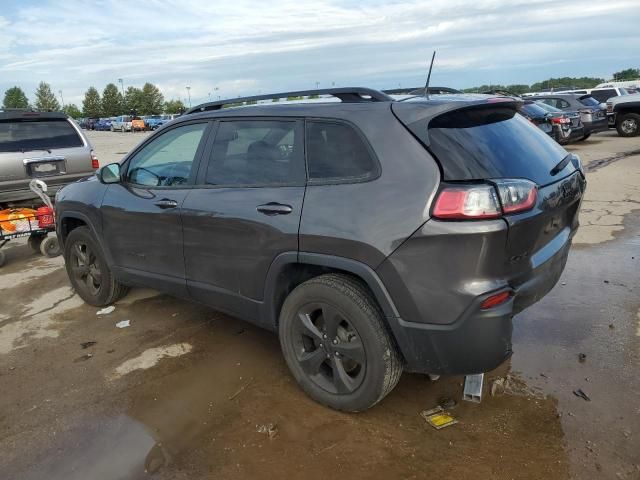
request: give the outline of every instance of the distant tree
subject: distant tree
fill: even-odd
[[[182,113],[186,110],[185,106],[182,101],[178,99],[179,100],[170,100],[165,102],[164,107],[164,112],[168,114],[177,114]]]
[[[28,108],[28,100],[23,90],[19,86],[14,86],[5,91],[3,103],[3,108]]]
[[[46,112],[49,111],[60,111],[60,106],[48,83],[41,81],[35,93],[36,100],[35,101],[35,107],[37,110]]]
[[[628,68],[614,73],[613,76],[614,81],[623,81],[640,79],[640,69],[636,68]]]
[[[127,114],[134,110],[140,115],[143,102],[142,99],[142,90],[133,86],[129,86],[125,93],[124,99],[125,109]]]
[[[92,86],[85,92],[85,96],[83,102],[83,115],[86,117],[90,117],[95,118],[100,117],[102,113],[101,108],[101,101],[99,93],[96,88]]]
[[[82,117],[82,111],[74,104],[68,104],[63,107],[63,112],[73,118],[78,118]]]
[[[551,78],[531,85],[531,91],[538,91],[561,87],[575,89],[582,89],[593,88],[598,84],[604,82],[604,79],[592,77],[562,77],[560,78]]]
[[[108,83],[104,89],[101,102],[101,108],[103,116],[112,117],[121,114],[123,110],[123,98],[116,85],[112,83]]]
[[[148,82],[143,85],[141,96],[141,104],[138,114],[145,115],[158,114],[162,112],[164,104],[164,98],[158,87]]]

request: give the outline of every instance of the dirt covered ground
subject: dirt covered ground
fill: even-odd
[[[544,299],[514,319],[514,355],[509,363],[486,375],[482,404],[462,402],[462,377],[449,377],[433,382],[424,376],[404,374],[397,388],[377,407],[357,415],[337,413],[315,404],[298,389],[287,370],[274,335],[207,308],[145,290],[134,290],[105,316],[81,302],[69,286],[61,258],[47,259],[32,253],[23,241],[7,245],[8,262],[0,274],[0,479],[134,479],[150,477],[160,479],[331,478],[335,476],[373,479],[410,478],[505,479],[640,479],[640,154],[640,139],[623,139],[608,131],[569,149],[580,154],[588,169],[588,191],[582,210],[582,226],[560,284]],[[145,135],[89,132],[102,164],[118,159]],[[437,432],[418,415],[446,398],[457,401],[450,410],[459,423]],[[490,393],[492,383],[509,375],[506,389]],[[581,388],[590,402],[571,393]],[[115,325],[127,319],[131,326],[118,329]]]

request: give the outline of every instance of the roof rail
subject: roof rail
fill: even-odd
[[[409,87],[405,88],[388,89],[382,90],[382,92],[391,95],[400,95],[404,94],[411,95],[424,95],[425,91],[425,87]],[[462,91],[448,87],[429,86],[428,90],[430,94],[458,94],[463,93]]]
[[[252,96],[233,98],[211,102],[203,103],[188,110],[184,115],[205,111],[222,109],[225,106],[235,106],[257,101],[293,97],[306,97],[322,95],[330,95],[340,99],[343,103],[379,102],[394,101],[394,99],[382,92],[377,90],[361,87],[343,87],[341,88],[335,88],[308,90],[294,91]]]

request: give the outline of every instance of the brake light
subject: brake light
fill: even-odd
[[[91,150],[91,164],[93,169],[99,169],[100,165],[99,166],[99,161],[93,150]]]
[[[566,117],[553,117],[552,116],[551,121],[553,124],[565,124],[570,123],[570,119]]]
[[[496,307],[508,301],[511,296],[511,291],[505,291],[500,293],[493,295],[484,300],[480,306],[481,309],[484,310]]]
[[[498,218],[505,214],[523,212],[531,209],[537,203],[537,185],[529,180],[519,179],[500,179],[491,181],[495,185],[453,185],[442,188],[435,202],[433,209],[433,217],[440,219],[456,220],[475,219],[489,219]]]
[[[444,219],[483,219],[498,218],[501,216],[501,212],[495,189],[489,185],[457,187],[449,187],[442,190],[437,199],[433,211],[434,217]]]
[[[505,179],[495,181],[502,204],[502,209],[505,214],[525,211],[531,209],[535,204],[537,200],[537,188],[536,184],[530,181],[521,179]]]

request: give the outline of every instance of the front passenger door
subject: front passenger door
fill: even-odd
[[[110,251],[116,274],[126,283],[139,284],[184,295],[186,291],[184,265],[182,223],[180,215],[181,207],[194,182],[196,169],[194,165],[201,154],[209,122],[200,122],[181,124],[154,137],[135,152],[122,167],[125,173],[121,183],[108,185],[101,207],[105,245]]]

